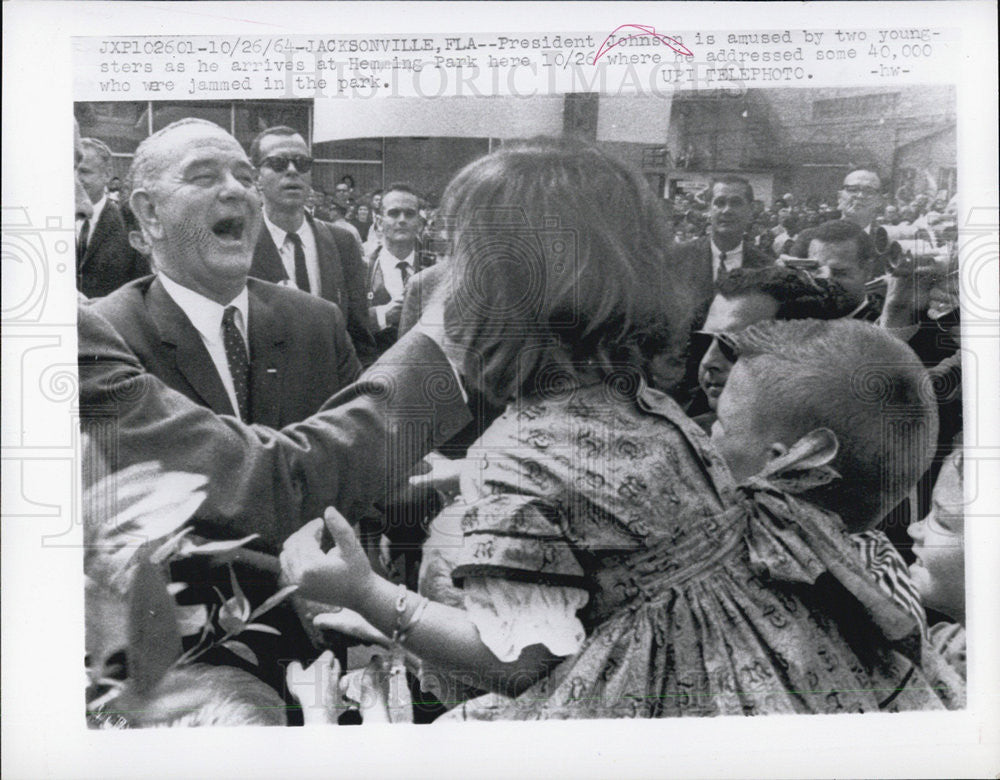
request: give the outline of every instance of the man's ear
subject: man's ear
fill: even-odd
[[[150,238],[159,240],[163,238],[163,228],[157,214],[156,208],[148,192],[140,189],[133,192],[129,201],[130,206],[135,216]]]
[[[770,459],[764,473],[769,474],[789,471],[805,471],[829,465],[835,458],[839,449],[839,443],[835,433],[827,428],[817,428],[802,436],[789,449],[780,443],[772,444],[770,451]]]

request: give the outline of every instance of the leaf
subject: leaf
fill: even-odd
[[[153,689],[171,666],[182,654],[181,636],[178,629],[173,598],[168,594],[164,577],[159,567],[151,563],[145,558],[141,558],[137,565],[131,588],[128,622],[129,645],[127,654],[130,681],[138,693],[146,693]]]
[[[207,481],[203,475],[180,472],[142,472],[133,475],[127,470],[120,473],[117,483],[106,488],[109,492],[104,497],[104,504],[95,506],[96,515],[91,518],[101,526],[97,530],[106,542],[129,542],[132,546],[173,533],[191,517],[203,501],[206,495],[203,489]],[[104,505],[114,506],[117,510],[115,516],[109,517],[100,511]],[[132,540],[114,538],[131,535]]]
[[[202,632],[209,618],[208,611],[205,605],[201,604],[193,605],[180,605],[176,606],[177,621],[179,630],[182,636],[188,636]]]
[[[142,545],[173,533],[191,517],[205,498],[204,487],[208,480],[202,475],[161,471],[158,463],[144,463],[115,473],[91,486],[85,493],[83,505],[85,553],[84,566],[87,573],[125,596],[128,592],[137,553]]]
[[[173,536],[161,545],[150,557],[151,562],[158,564],[163,562],[171,555],[178,552],[184,539],[194,529],[188,526]]]
[[[299,585],[291,585],[283,588],[271,596],[263,602],[249,615],[248,620],[253,620],[261,616],[276,606],[298,589]]]
[[[281,636],[281,632],[272,626],[258,623],[251,623],[244,626],[243,631],[258,631],[264,633],[275,634],[273,635]]]
[[[246,624],[246,620],[242,617],[242,606],[239,602],[238,598],[235,596],[224,602],[219,612],[219,623],[223,630],[228,634],[234,635],[240,633],[244,628]]]
[[[189,555],[194,554],[213,555],[227,552],[244,546],[251,541],[259,537],[259,534],[253,534],[238,540],[234,540],[207,542],[203,544],[191,544],[184,547],[184,554]]]
[[[249,621],[251,610],[251,606],[249,601],[244,594],[239,584],[234,570],[231,564],[228,566],[230,575],[232,589],[237,603],[239,607],[239,617],[244,622]]]
[[[221,644],[226,648],[244,660],[258,667],[259,662],[254,652],[248,646],[241,642],[234,640],[229,640]]]

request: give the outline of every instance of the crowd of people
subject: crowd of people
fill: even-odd
[[[922,237],[901,231],[875,171],[848,172],[835,210],[788,196],[767,213],[744,178],[720,175],[674,222],[641,175],[594,145],[564,137],[508,143],[458,172],[434,209],[406,182],[358,199],[348,175],[330,197],[312,190],[310,148],[292,127],[267,128],[246,148],[213,123],[189,118],[167,126],[141,143],[116,202],[100,140],[77,139],[80,411],[84,448],[88,718],[94,727],[648,717],[957,709],[966,703],[959,315],[952,207],[939,199],[921,203]],[[107,213],[122,223],[101,262],[91,261]]]
[[[849,217],[854,210],[847,199],[859,193],[843,189],[835,205],[813,196],[802,198],[790,192],[774,200],[769,207],[764,201],[756,200],[751,204],[751,215],[746,234],[748,240],[758,250],[774,258],[787,253],[799,232],[816,227],[828,221]],[[921,193],[911,197],[910,191],[901,188],[893,197],[883,195],[880,178],[874,172],[861,170],[853,173],[861,183],[844,184],[847,188],[870,187],[876,195],[871,205],[872,216],[857,215],[862,227],[880,226],[905,227],[925,230],[946,242],[956,238],[957,198],[943,190],[933,194]],[[668,202],[674,229],[674,241],[681,243],[704,235],[708,229],[710,205],[701,193],[692,195],[680,191]]]

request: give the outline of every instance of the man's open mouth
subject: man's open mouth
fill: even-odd
[[[245,220],[241,217],[228,217],[220,220],[213,225],[212,232],[218,237],[225,239],[237,241],[241,241],[244,232]]]

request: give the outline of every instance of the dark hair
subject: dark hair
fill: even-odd
[[[253,140],[250,147],[250,158],[253,165],[259,167],[261,162],[260,153],[260,149],[263,139],[268,136],[292,136],[297,135],[302,136],[301,132],[289,126],[280,125],[267,128],[259,133]]]
[[[371,195],[382,194],[382,202],[380,205],[380,213],[384,207],[385,197],[391,192],[401,192],[409,194],[416,198],[418,203],[422,203],[422,199],[419,193],[409,183],[403,182],[396,182],[387,186],[384,190],[375,192]]]
[[[352,189],[357,185],[353,176],[349,174],[346,174],[341,177],[339,181],[342,183],[348,183],[349,181],[349,185]]]
[[[789,445],[813,429],[824,427],[835,432],[840,446],[832,465],[842,478],[808,493],[817,504],[839,513],[852,533],[872,526],[904,498],[930,464],[938,429],[937,409],[930,380],[918,357],[905,343],[874,325],[851,319],[827,321],[803,320],[794,322],[764,321],[731,336],[739,355],[738,363],[755,376],[754,392],[761,403],[766,403],[769,417]]]
[[[832,281],[812,278],[803,271],[777,266],[756,269],[740,268],[720,275],[715,285],[717,293],[729,299],[742,295],[761,294],[771,297],[779,304],[774,319],[834,319],[848,315],[855,307],[840,285]]]
[[[874,243],[869,235],[858,225],[848,220],[838,219],[825,222],[815,227],[804,230],[797,236],[791,253],[802,258],[808,257],[809,247],[812,241],[818,240],[824,243],[837,243],[849,241],[854,241],[857,248],[857,260],[860,267],[865,268],[869,267],[876,254]]]
[[[731,174],[716,176],[711,179],[705,193],[705,202],[710,204],[712,200],[714,189],[717,184],[734,185],[742,186],[745,190],[747,203],[750,204],[754,201],[754,194],[753,189],[749,181],[742,177]]]
[[[445,308],[445,324],[452,339],[468,352],[467,373],[490,399],[502,405],[514,397],[538,394],[555,381],[588,377],[605,380],[623,370],[638,375],[654,353],[681,350],[690,318],[689,279],[676,268],[666,249],[671,243],[669,223],[643,176],[594,146],[576,139],[543,137],[507,146],[470,164],[453,179],[444,194],[438,220],[451,247],[452,289]]]

